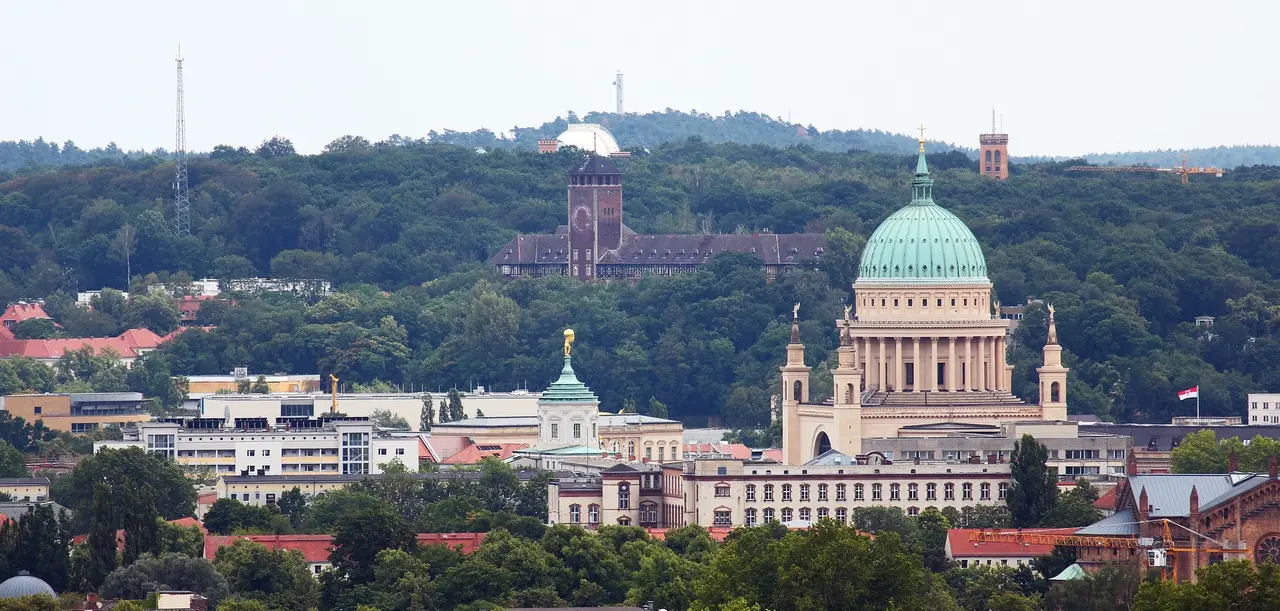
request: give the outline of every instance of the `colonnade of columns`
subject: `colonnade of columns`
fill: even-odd
[[[867,389],[881,391],[984,391],[1007,390],[1009,385],[1005,356],[1008,342],[1004,335],[994,336],[919,337],[902,336],[854,337]],[[907,364],[912,365],[909,377]]]

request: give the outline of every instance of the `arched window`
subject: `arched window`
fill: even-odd
[[[900,492],[901,488],[900,484],[896,483],[890,484],[890,501],[897,501],[901,500]]]
[[[747,508],[744,513],[745,521],[745,525],[749,527],[757,525],[757,510],[754,508]]]
[[[781,488],[782,492],[782,496],[781,500],[784,502],[788,502],[792,500],[792,484],[783,484]]]
[[[775,510],[772,508],[765,508],[763,514],[764,523],[775,522]]]
[[[1008,488],[1008,484],[1003,482],[998,484],[998,500],[1005,500],[1007,496]]]
[[[987,150],[985,156],[985,162],[989,164],[992,163],[992,150]]]
[[[827,519],[830,517],[830,513],[829,508],[825,507],[820,507],[817,511],[817,515],[818,519]]]
[[[1050,397],[1050,401],[1055,403],[1060,401],[1060,383],[1055,381],[1051,385]]]
[[[627,444],[627,453],[628,457],[634,458],[636,454],[636,446],[634,441],[629,441]]]
[[[999,165],[1000,163],[1001,165],[1001,153],[998,149],[995,152],[995,164]]]
[[[600,511],[599,510],[599,505],[595,504],[590,504],[588,507],[588,524],[598,524],[599,522]]]
[[[907,515],[911,517],[917,517],[920,512],[918,507],[912,506],[907,508]]]
[[[972,483],[963,483],[962,486],[962,500],[973,500],[973,487]]]
[[[786,507],[781,510],[781,521],[785,523],[793,521],[793,511],[790,507]]]
[[[951,501],[955,501],[955,487],[953,483],[944,484],[944,500]]]
[[[927,483],[926,486],[926,500],[937,500],[937,485],[934,483]]]
[[[919,487],[917,483],[908,484],[908,501],[914,501],[918,500]]]
[[[793,383],[793,400],[800,403],[802,395],[802,383],[798,380]]]
[[[847,384],[845,394],[845,404],[853,404],[854,390],[853,384]]]
[[[581,523],[581,506],[578,504],[572,504],[569,509],[570,523],[577,524]]]
[[[981,483],[980,486],[980,500],[984,500],[988,501],[991,500],[991,483]]]
[[[774,501],[774,484],[764,484],[764,502],[770,502]]]
[[[811,488],[810,484],[800,484],[800,501],[805,502],[810,501],[810,492]]]
[[[835,513],[837,521],[843,524],[847,522],[847,508],[842,507],[838,507]]]
[[[745,488],[745,500],[749,502],[754,502],[756,499],[756,484],[748,484]]]
[[[630,517],[623,516],[618,518],[618,524],[621,526],[631,526],[631,521]]]
[[[847,491],[846,484],[836,484],[836,491],[837,501],[847,501]]]
[[[828,501],[828,484],[818,484],[818,501],[823,502]]]
[[[799,519],[802,521],[812,521],[811,509],[806,507],[802,507],[799,511]]]
[[[629,509],[630,501],[629,484],[625,483],[618,484],[618,508],[621,510],[625,510]]]
[[[616,440],[612,442],[612,453],[614,454],[618,454],[620,450],[620,446],[618,440],[617,442]]]
[[[883,500],[883,485],[879,483],[874,483],[876,484],[872,484],[872,495],[871,500],[874,502]]]

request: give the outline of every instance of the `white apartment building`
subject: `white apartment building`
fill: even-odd
[[[205,426],[213,423],[198,419],[189,421],[190,427],[171,422],[141,423],[126,433],[124,441],[95,441],[95,452],[105,448],[136,447],[172,458],[179,464],[192,469],[209,469],[219,475],[258,475],[307,476],[320,474],[343,475],[379,474],[383,465],[395,459],[415,470],[419,459],[419,437],[415,435],[394,435],[378,429],[369,421],[360,419],[325,421],[312,420],[298,426],[255,426],[244,424],[236,428]]]
[[[1246,424],[1250,425],[1271,424],[1280,424],[1280,393],[1249,393],[1248,398],[1248,407]]]
[[[198,397],[192,393],[193,403],[198,404],[200,418],[222,418],[228,422],[250,418],[314,418],[329,413],[333,407],[333,396],[325,393],[253,394],[205,394]],[[375,411],[388,411],[406,420],[411,430],[419,429],[424,393],[339,393],[337,397],[337,411],[352,417],[368,418]],[[516,392],[508,393],[466,393],[461,396],[464,411],[470,419],[480,414],[489,417],[535,416],[540,393]],[[442,399],[447,399],[447,393],[427,393],[437,409]]]

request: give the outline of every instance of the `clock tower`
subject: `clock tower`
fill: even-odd
[[[602,253],[618,249],[621,242],[622,216],[622,192],[620,171],[604,157],[591,154],[574,170],[569,173],[568,200],[568,229],[570,240],[569,275],[584,280],[594,280],[597,274],[596,264],[601,258]]]

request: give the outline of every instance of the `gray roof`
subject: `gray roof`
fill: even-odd
[[[10,502],[0,503],[0,514],[6,518],[12,520],[16,520],[27,514],[39,506],[47,506],[51,507],[55,515],[59,515],[64,511],[70,512],[68,509],[52,501],[37,501],[35,502]]]
[[[46,477],[30,477],[28,478],[0,478],[0,486],[17,486],[50,485],[50,480]]]
[[[1231,481],[1233,485],[1231,489],[1216,497],[1206,497],[1197,487],[1197,493],[1201,499],[1200,506],[1201,512],[1224,503],[1252,489],[1271,481],[1267,474],[1256,474],[1234,473],[1227,476]]]
[[[829,450],[805,463],[805,466],[822,466],[845,465],[851,465],[856,466],[857,462],[856,458],[851,457],[833,449]]]
[[[665,424],[676,423],[679,421],[645,415],[635,414],[601,414],[599,421],[600,426],[618,426],[648,424]]]
[[[432,431],[445,430],[456,427],[490,427],[495,428],[529,426],[537,427],[538,423],[538,416],[505,416],[501,417],[479,417],[462,420],[436,424],[432,425]]]
[[[1234,497],[1232,476],[1220,474],[1206,475],[1178,474],[1149,474],[1131,476],[1129,480],[1130,506],[1138,506],[1141,491],[1145,488],[1151,509],[1149,517],[1187,517],[1190,512],[1190,490],[1194,485],[1201,500],[1201,506],[1205,507],[1205,500],[1216,499],[1231,491]]]
[[[50,585],[41,579],[30,575],[25,571],[21,571],[19,574],[0,583],[0,599],[13,599],[26,596],[41,595],[47,595],[57,599],[57,594]]]
[[[1132,507],[1124,507],[1113,514],[1091,525],[1078,530],[1074,533],[1078,535],[1121,536],[1137,536],[1139,531],[1135,516]]]

